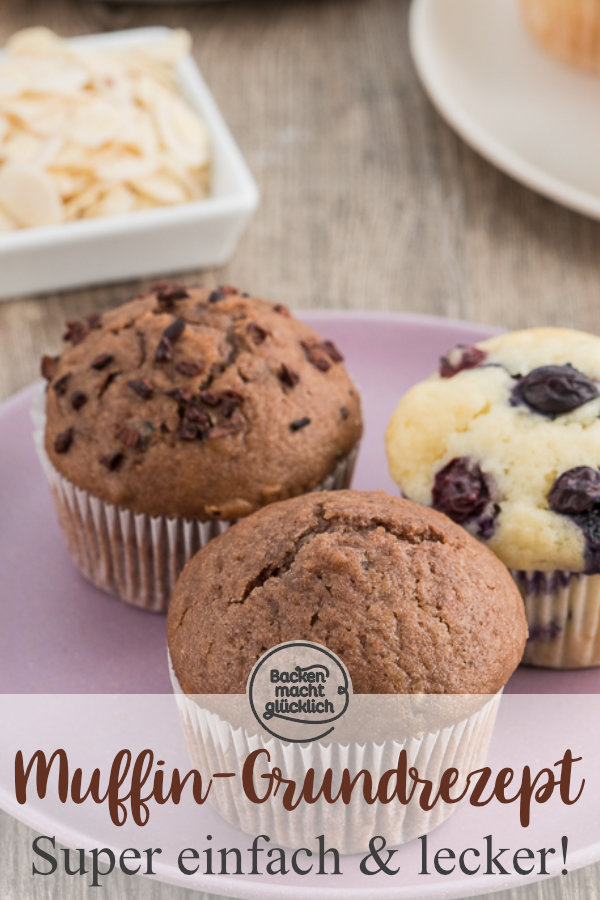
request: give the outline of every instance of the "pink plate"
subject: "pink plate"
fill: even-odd
[[[54,515],[50,495],[33,447],[29,412],[35,389],[34,385],[18,393],[0,408],[0,428],[3,438],[3,464],[0,473],[0,568],[3,580],[0,610],[0,683],[3,694],[138,694],[156,695],[171,693],[167,668],[164,617],[130,608],[89,585],[71,564]],[[342,348],[351,373],[361,391],[366,427],[354,484],[355,488],[397,491],[387,472],[383,438],[385,426],[400,396],[414,382],[432,372],[440,355],[457,343],[470,343],[492,335],[492,329],[461,322],[410,315],[324,312],[305,314],[303,318]],[[461,876],[429,880],[426,887],[419,879],[351,879],[286,878],[284,885],[278,879],[211,877],[184,878],[166,854],[157,867],[159,878],[191,887],[243,897],[304,897],[309,887],[312,897],[453,897],[513,886],[528,879],[519,876],[484,879]],[[46,804],[16,806],[6,762],[8,747],[0,741],[0,805],[35,827],[73,846],[103,846],[101,819],[82,823],[74,806],[53,810]],[[506,687],[509,694],[600,694],[600,668],[566,673],[521,668]],[[530,752],[539,755],[548,743],[561,737],[561,725],[569,715],[574,741],[586,731],[587,716],[577,720],[577,706],[564,697],[539,706],[546,710]],[[531,697],[513,698],[514,702],[501,712],[492,747],[492,758],[501,761],[503,748],[513,747],[527,731]],[[570,867],[587,864],[600,856],[595,837],[598,822],[587,820],[582,807],[573,821]],[[202,833],[213,833],[229,846],[246,846],[249,839],[225,823],[209,808],[202,808]],[[473,811],[461,809],[434,834],[448,845],[459,826],[468,835]],[[509,818],[505,810],[491,810],[478,818],[474,831],[507,833]],[[549,823],[550,834],[533,833],[516,846],[536,846],[535,841],[559,841]],[[168,727],[173,740],[181,744],[174,710]],[[598,748],[597,735],[588,731],[583,742]],[[409,845],[401,850],[407,860],[417,852]],[[24,698],[23,726],[26,732],[27,705],[33,698]],[[164,729],[156,727],[157,744],[164,738]],[[560,715],[552,722],[552,709],[563,707]],[[135,723],[128,722],[126,732],[135,733]]]

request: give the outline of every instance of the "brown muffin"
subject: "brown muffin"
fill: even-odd
[[[355,693],[496,693],[506,682],[522,658],[527,633],[522,599],[506,568],[490,551],[442,514],[407,501],[380,493],[340,491],[307,495],[270,506],[240,522],[197,554],[187,565],[176,585],[168,617],[169,648],[175,675],[185,694],[243,693],[253,665],[267,649],[287,640],[307,639],[324,645],[341,657],[349,671]]]
[[[286,307],[247,296],[228,286],[212,291],[162,283],[137,299],[107,313],[67,324],[67,347],[59,357],[42,359],[42,371],[48,380],[45,423],[36,429],[36,441],[71,555],[83,574],[100,588],[142,608],[165,611],[174,582],[186,561],[201,547],[235,521],[266,504],[307,491],[349,486],[362,428],[359,397],[343,365],[340,350],[290,314]]]
[[[46,372],[51,376],[48,394],[45,447],[53,466],[72,483],[109,503],[152,515],[206,519],[231,519],[243,516],[268,503],[314,489],[357,444],[362,431],[359,397],[345,370],[340,352],[280,305],[242,295],[235,290],[187,289],[164,285],[116,309],[83,322],[70,323],[66,336],[69,344],[57,361],[46,360]]]

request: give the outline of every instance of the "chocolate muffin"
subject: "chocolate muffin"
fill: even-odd
[[[185,694],[243,693],[252,667],[266,650],[282,642],[307,639],[326,646],[340,657],[349,671],[355,693],[497,693],[521,660],[527,633],[522,600],[511,576],[496,556],[443,514],[381,493],[341,491],[307,495],[273,505],[238,523],[192,558],[177,582],[168,615],[168,640],[174,672]]]
[[[336,782],[347,768],[351,779],[366,770],[376,784],[382,773],[396,771],[403,751],[420,776],[438,785],[443,770],[454,767],[458,774],[457,795],[468,774],[484,765],[502,688],[520,661],[527,636],[521,595],[501,561],[443,514],[385,494],[339,491],[307,495],[271,505],[238,523],[199,552],[188,564],[177,582],[167,620],[173,682],[190,756],[199,770],[239,772],[252,750],[266,749],[269,769],[301,782],[307,771],[314,771],[316,785],[332,771]],[[346,666],[354,687],[347,720],[336,722],[334,735],[306,743],[281,741],[255,724],[244,691],[255,663],[272,647],[295,640],[316,642],[334,652]],[[385,834],[389,844],[400,844],[439,825],[455,808],[443,803],[426,812],[416,803],[365,803],[358,791],[347,805],[305,804],[290,812],[282,802],[283,791],[263,804],[249,803],[239,790],[240,779],[223,779],[210,799],[222,816],[252,834],[265,833],[282,845],[294,847],[318,833],[345,853],[366,851],[373,834]]]
[[[65,350],[56,358],[44,357],[42,368],[48,382],[44,446],[48,458],[61,521],[77,564],[92,581],[126,600],[152,608],[165,609],[174,578],[189,555],[234,521],[273,501],[325,487],[348,486],[362,428],[359,397],[345,369],[340,351],[290,314],[286,307],[242,294],[228,286],[213,290],[162,283],[138,298],[111,311],[67,324]]]

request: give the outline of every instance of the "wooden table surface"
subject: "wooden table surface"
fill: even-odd
[[[107,6],[84,0],[21,0],[1,5],[0,44],[18,27],[43,23],[65,35],[152,24],[186,26],[193,34],[195,56],[258,182],[262,197],[260,209],[243,238],[233,260],[224,270],[201,273],[205,283],[230,282],[298,308],[317,307],[416,311],[458,317],[511,328],[542,324],[562,324],[600,332],[600,224],[571,213],[521,187],[483,161],[452,133],[430,106],[416,78],[408,52],[406,0],[264,0],[225,3]],[[41,352],[58,350],[64,320],[107,308],[133,295],[140,285],[131,283],[0,303],[0,400],[35,378]],[[0,813],[0,900],[57,897],[67,900],[96,896],[82,878],[31,878],[31,831]],[[600,895],[600,865],[531,887],[497,894],[502,900],[595,898]],[[147,880],[112,876],[102,896],[140,900],[183,900],[191,894]],[[198,280],[199,272],[187,272],[180,278]]]

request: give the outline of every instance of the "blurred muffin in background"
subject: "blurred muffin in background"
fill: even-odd
[[[564,62],[580,66],[600,72],[600,0],[521,0],[521,10],[529,31],[546,50]]]

